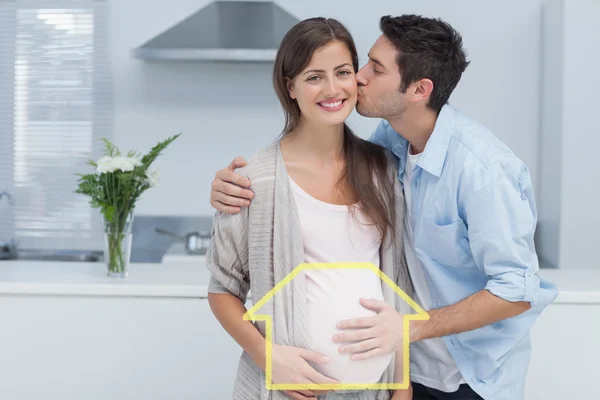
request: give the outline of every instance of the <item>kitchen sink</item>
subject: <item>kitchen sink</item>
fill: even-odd
[[[71,250],[59,250],[21,249],[17,249],[17,251],[9,256],[7,260],[53,261],[64,262],[99,262],[103,261],[103,251]]]

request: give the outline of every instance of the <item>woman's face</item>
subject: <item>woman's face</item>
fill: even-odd
[[[297,101],[304,121],[310,121],[311,124],[330,125],[342,124],[348,117],[356,105],[357,95],[357,84],[353,68],[351,53],[344,44],[336,41],[328,44],[314,53],[307,67],[287,85],[290,97]]]

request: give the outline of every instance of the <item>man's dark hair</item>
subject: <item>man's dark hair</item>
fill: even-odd
[[[403,15],[398,17],[383,16],[380,21],[380,28],[382,32],[398,51],[397,62],[401,76],[401,84],[400,89],[403,93],[411,83],[424,78],[430,79],[433,83],[433,89],[427,106],[438,112],[447,102],[451,94],[460,80],[463,72],[469,64],[462,46],[462,36],[447,23],[440,19],[428,18],[417,15]]]

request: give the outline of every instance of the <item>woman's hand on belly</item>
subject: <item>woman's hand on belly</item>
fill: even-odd
[[[291,346],[277,345],[274,344],[272,348],[272,381],[274,384],[291,385],[298,385],[305,384],[309,385],[320,384],[338,384],[339,382],[320,373],[313,368],[308,364],[307,360],[319,364],[324,364],[329,361],[326,357],[316,352],[311,351]]]

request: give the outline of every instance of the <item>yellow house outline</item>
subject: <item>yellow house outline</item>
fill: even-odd
[[[398,390],[407,389],[410,383],[409,372],[409,341],[410,325],[409,320],[429,320],[429,314],[425,311],[412,299],[394,283],[391,279],[372,263],[364,262],[356,262],[354,263],[304,263],[299,265],[277,284],[243,315],[243,320],[264,321],[266,324],[265,336],[266,342],[266,388],[270,390],[334,390],[367,389]],[[403,383],[353,384],[349,383],[329,384],[272,384],[272,316],[257,313],[276,293],[289,283],[301,272],[308,269],[369,269],[391,288],[399,296],[414,309],[417,314],[404,314],[403,337]]]

